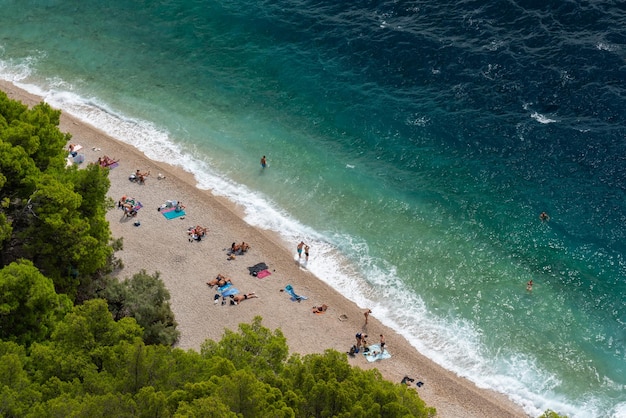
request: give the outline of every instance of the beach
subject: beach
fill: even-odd
[[[356,332],[368,333],[370,343],[377,343],[383,333],[391,358],[370,363],[361,354],[349,359],[350,364],[366,369],[377,368],[385,379],[399,383],[404,374],[423,382],[423,386],[416,389],[427,404],[436,408],[440,417],[525,417],[524,411],[502,394],[479,388],[468,380],[444,369],[422,355],[402,337],[377,321],[375,309],[365,326],[363,313],[368,307],[358,306],[307,271],[304,259],[298,260],[296,249],[297,242],[284,242],[278,235],[252,227],[243,220],[242,210],[236,204],[197,187],[193,175],[177,167],[151,160],[134,148],[106,135],[93,127],[66,114],[62,114],[60,131],[72,133],[72,143],[81,145],[85,160],[81,166],[96,162],[98,158],[106,155],[119,161],[118,166],[110,170],[111,187],[108,194],[116,202],[123,196],[132,197],[143,205],[135,218],[128,218],[117,207],[110,210],[107,217],[114,238],[123,238],[124,249],[116,254],[125,267],[116,274],[125,279],[142,270],[150,274],[159,273],[171,295],[170,301],[180,332],[179,348],[197,350],[206,339],[219,340],[225,329],[236,330],[239,323],[249,323],[257,315],[263,318],[263,325],[273,330],[279,328],[287,339],[291,353],[309,354],[331,349],[345,352],[354,344]],[[258,297],[247,300],[236,306],[214,303],[215,290],[205,283],[219,274],[229,277],[241,293],[255,292]],[[0,82],[0,88],[12,98],[31,106],[43,100],[6,82]],[[167,220],[158,209],[169,200],[180,201],[185,207],[185,215]],[[251,245],[248,252],[230,261],[226,255],[231,243],[243,241]],[[260,279],[249,274],[248,268],[260,262],[267,263],[271,275]],[[200,241],[190,242],[187,230],[197,225],[207,227],[207,235]],[[129,181],[129,175],[137,170],[150,173],[144,184]],[[283,289],[290,284],[296,293],[308,298],[299,302],[292,301]],[[324,314],[314,315],[311,308],[323,304],[330,306]],[[311,248],[311,257],[315,257],[315,248]]]

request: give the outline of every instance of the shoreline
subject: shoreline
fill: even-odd
[[[287,339],[290,352],[303,354],[320,353],[329,348],[345,353],[353,343],[356,332],[370,333],[370,343],[378,343],[378,334],[384,334],[392,358],[370,363],[362,356],[348,359],[350,364],[366,369],[377,368],[384,378],[398,383],[405,374],[425,383],[417,391],[428,406],[436,407],[439,417],[527,417],[522,408],[500,393],[480,388],[468,380],[448,371],[422,355],[401,336],[377,320],[375,311],[370,315],[368,326],[364,325],[363,309],[314,276],[300,265],[295,257],[295,242],[292,252],[276,234],[250,226],[244,221],[236,204],[197,187],[194,176],[178,167],[151,160],[135,148],[111,137],[63,112],[59,129],[72,134],[72,143],[82,144],[86,164],[94,162],[104,154],[119,160],[119,166],[111,170],[109,176],[111,184],[108,194],[116,202],[123,195],[136,198],[144,204],[136,219],[142,223],[138,227],[117,208],[111,209],[107,214],[113,238],[123,237],[125,249],[115,254],[123,263],[124,269],[117,273],[122,279],[145,269],[150,275],[158,271],[171,295],[170,302],[181,334],[177,348],[198,350],[205,339],[220,340],[225,328],[235,330],[240,322],[250,323],[257,314],[263,318],[262,325],[273,330],[279,327]],[[243,293],[255,291],[259,297],[235,306],[213,304],[214,289],[207,288],[206,282],[220,273],[231,278],[235,286]],[[10,98],[31,106],[44,100],[5,81],[0,81],[0,87]],[[186,217],[168,220],[156,209],[167,200],[180,200],[186,207]],[[248,242],[252,247],[246,254],[228,261],[225,250],[233,242]],[[196,225],[207,227],[209,231],[201,242],[188,242],[187,228]],[[262,279],[250,276],[247,267],[264,261],[273,274]],[[144,185],[128,181],[128,175],[138,169],[152,172]],[[284,292],[279,291],[290,283],[297,293],[309,297],[300,303],[292,302]],[[328,311],[321,315],[311,314],[311,307],[323,304],[329,305]],[[166,179],[158,180],[157,173],[163,174]],[[338,320],[341,315],[348,317],[345,321]]]

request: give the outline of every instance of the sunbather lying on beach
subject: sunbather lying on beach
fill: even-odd
[[[78,151],[82,149],[82,146],[78,144],[69,144],[68,149],[71,156],[71,157],[75,157],[78,155]]]
[[[219,287],[223,286],[227,283],[232,283],[230,279],[222,275],[222,274],[218,274],[216,278],[211,280],[205,283],[210,287],[212,287],[217,285]]]
[[[232,295],[230,296],[231,300],[231,304],[236,305],[240,303],[241,301],[246,300],[251,298],[255,298],[259,297],[253,292],[249,292],[251,293],[243,294]]]
[[[327,308],[328,310],[328,305],[324,304],[320,305],[322,306],[314,306],[312,312],[317,314],[320,313],[326,312]]]
[[[133,217],[137,215],[137,211],[133,205],[129,203],[125,203],[122,207],[126,216],[129,217]]]
[[[111,158],[106,155],[102,156],[104,157],[99,157],[97,163],[100,166],[104,168],[108,167],[118,162],[120,160],[116,160]]]

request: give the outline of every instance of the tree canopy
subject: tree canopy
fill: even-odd
[[[322,354],[289,357],[285,338],[279,330],[273,332],[262,326],[260,316],[250,324],[241,324],[238,332],[228,331],[220,342],[206,342],[201,353],[186,351],[162,345],[146,345],[141,338],[142,331],[133,318],[113,319],[105,301],[96,299],[75,307],[59,324],[49,340],[33,344],[29,350],[12,342],[0,342],[0,416],[48,417],[57,416],[147,416],[172,417],[176,416],[291,417],[408,417],[434,417],[435,409],[426,407],[415,391],[402,385],[385,381],[376,370],[368,371],[350,367],[345,354],[330,350]]]
[[[133,317],[143,329],[143,339],[146,344],[159,344],[172,345],[177,341],[179,333],[176,329],[176,322],[169,304],[170,295],[158,274],[150,275],[144,270],[123,281],[111,280],[106,287],[100,294],[108,301],[109,308],[116,320],[126,317]]]
[[[29,260],[20,260],[9,265],[0,270],[0,332],[0,338],[4,340],[11,340],[26,344],[41,340],[48,337],[54,325],[71,307],[71,302],[67,296],[56,294],[51,280],[40,273]]]
[[[61,113],[43,102],[30,109],[19,102],[11,100],[0,91],[0,261],[3,267],[20,259],[28,259],[47,277],[51,278],[58,293],[64,293],[74,300],[81,277],[88,277],[106,266],[113,253],[110,243],[111,235],[105,216],[109,202],[106,196],[109,186],[107,171],[101,169],[96,165],[89,165],[86,169],[66,168],[65,161],[67,153],[64,149],[71,136],[60,132],[58,128]]]

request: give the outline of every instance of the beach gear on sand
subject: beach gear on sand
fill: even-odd
[[[263,262],[261,262],[251,267],[248,267],[249,273],[251,275],[258,277],[259,272],[263,271],[268,269],[268,266]]]
[[[234,287],[231,287],[222,292],[222,297],[227,297],[233,295],[235,295],[239,293],[239,291],[238,289]]]
[[[174,208],[170,208],[166,209],[161,209],[160,213],[168,220],[183,216],[186,214],[184,210],[178,210],[178,211]]]
[[[285,288],[285,291],[291,296],[291,300],[300,302],[302,300],[306,300],[309,299],[305,296],[300,295],[296,294],[293,288],[289,283]]]
[[[271,275],[271,272],[269,270],[265,269],[257,273],[257,278],[261,279],[270,275]]]
[[[364,355],[368,362],[372,362],[380,360],[388,359],[392,357],[391,353],[385,348],[385,350],[381,352],[381,348],[379,344],[373,344],[368,346],[368,351],[364,352]]]

